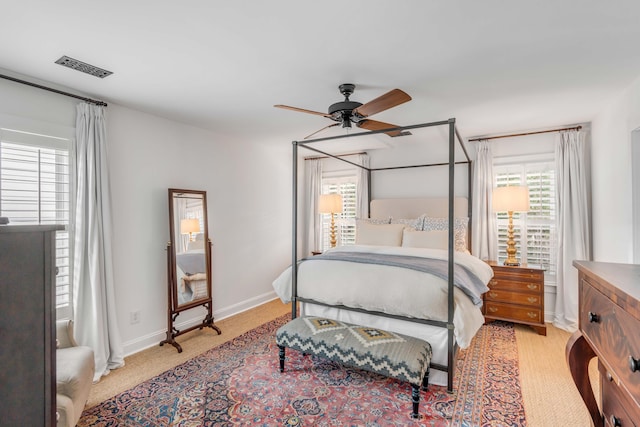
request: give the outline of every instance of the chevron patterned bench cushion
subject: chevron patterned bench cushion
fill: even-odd
[[[299,317],[290,321],[279,329],[276,334],[276,342],[280,348],[287,347],[318,356],[349,366],[374,372],[389,377],[408,382],[413,385],[426,387],[426,380],[432,353],[431,345],[423,340],[378,329],[351,324],[320,317]],[[281,359],[281,371],[284,367]]]

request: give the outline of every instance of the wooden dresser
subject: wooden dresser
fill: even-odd
[[[526,265],[516,266],[506,266],[493,261],[486,261],[493,268],[494,276],[487,286],[491,289],[484,294],[483,313],[485,317],[485,321],[500,320],[529,325],[542,335],[546,335],[546,326],[544,322],[544,270],[540,268]]]
[[[567,344],[566,352],[568,364],[575,383],[590,413],[595,426],[621,427],[640,426],[640,265],[577,261],[572,262],[579,272],[579,330],[574,333]],[[601,413],[593,393],[588,373],[589,360],[597,356],[600,376],[602,412]]]
[[[2,225],[0,229],[0,311],[2,318],[0,325],[0,408],[0,426],[56,426],[56,352],[55,311],[56,249],[55,232],[65,227],[58,225]]]

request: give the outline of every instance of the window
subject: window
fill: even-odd
[[[514,234],[520,262],[532,265],[542,266],[545,270],[546,279],[555,283],[556,269],[556,197],[555,168],[553,159],[532,159],[515,163],[503,163],[494,165],[495,186],[518,185],[525,185],[529,187],[530,209],[527,213],[514,212],[513,216],[514,228]],[[508,217],[507,213],[499,213],[497,218],[498,228],[498,256],[500,263],[506,259],[506,246]]]
[[[33,224],[69,224],[70,199],[69,168],[69,140],[2,129],[0,133],[0,216],[7,216],[12,224],[24,225]],[[56,305],[59,317],[68,317],[70,313],[71,290],[70,286],[71,258],[69,231],[57,231],[56,240],[56,264],[58,271],[56,278]]]
[[[324,174],[322,181],[322,194],[332,194],[336,193],[342,195],[343,211],[335,217],[337,240],[339,245],[351,245],[355,244],[356,225],[355,227],[356,212],[357,178],[356,174],[348,175],[332,176],[332,174]],[[322,251],[330,248],[330,234],[331,214],[321,214],[322,220]]]

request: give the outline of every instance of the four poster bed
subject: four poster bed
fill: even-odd
[[[408,167],[449,166],[449,188],[447,197],[396,199],[381,199],[370,201],[370,218],[358,221],[355,245],[332,248],[321,255],[299,259],[297,244],[297,190],[297,175],[298,145],[330,157],[345,160],[312,147],[314,142],[337,138],[324,138],[293,143],[293,239],[292,264],[272,284],[281,300],[292,303],[292,318],[298,317],[298,306],[302,315],[324,317],[354,324],[377,328],[422,339],[430,343],[433,350],[430,383],[444,385],[452,392],[455,356],[458,347],[466,348],[485,320],[481,311],[482,297],[493,274],[491,267],[468,252],[469,197],[454,197],[455,163],[466,163],[471,177],[470,161],[455,128],[455,118],[447,121],[397,128],[401,130],[435,126],[449,126],[449,162]],[[457,139],[464,154],[466,161],[456,162],[454,146]],[[345,135],[339,138],[356,137],[374,132]],[[378,169],[366,168],[369,174]]]

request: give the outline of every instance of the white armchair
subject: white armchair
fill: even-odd
[[[91,348],[84,346],[78,346],[73,336],[73,320],[59,320],[56,324],[57,339],[56,366],[57,391],[56,402],[58,417],[57,427],[75,427],[85,407],[93,381],[95,367],[94,354]]]

